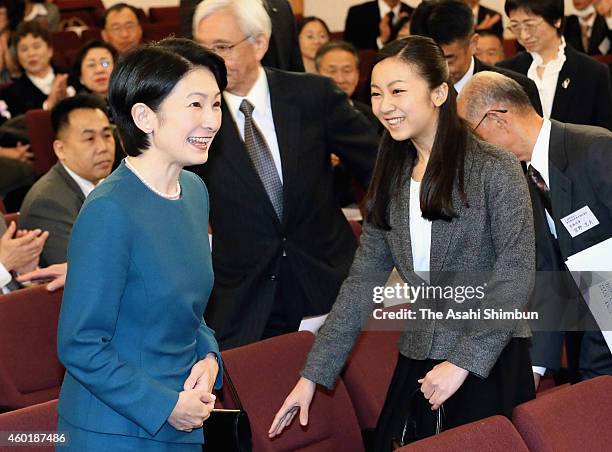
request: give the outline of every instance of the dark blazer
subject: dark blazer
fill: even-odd
[[[566,270],[564,264],[568,257],[612,237],[612,182],[610,178],[612,171],[612,133],[602,128],[580,125],[564,124],[553,120],[549,148],[549,176],[553,218],[558,239],[554,240],[549,231],[543,208],[534,185],[530,183],[536,225],[537,267],[539,271],[560,271],[566,274],[555,276],[568,286],[571,279]],[[612,358],[600,331],[586,331],[583,337],[580,356],[580,366],[583,377],[587,378],[605,374],[612,374]],[[560,367],[563,333],[534,334],[532,353],[533,365],[543,366],[554,371]],[[564,217],[587,205],[599,221],[599,225],[573,238],[559,220]],[[571,301],[575,303],[584,303],[576,294]],[[579,312],[584,306],[579,305],[571,312]],[[569,291],[562,289],[562,294]]]
[[[610,42],[610,48],[607,53],[612,53],[612,30],[609,30],[605,19],[602,15],[597,15],[592,28],[588,44],[588,49],[584,49],[582,41],[582,34],[580,24],[578,17],[574,15],[566,16],[564,31],[564,36],[567,43],[577,50],[592,55],[598,55],[602,54],[599,48],[600,44],[607,38]]]
[[[381,19],[380,12],[377,1],[370,1],[350,7],[347,15],[344,32],[344,40],[350,42],[358,49],[371,49],[378,50],[378,46],[376,41],[379,34],[379,24]],[[402,2],[400,11],[411,15],[414,9]]]
[[[542,116],[542,108],[538,90],[534,82],[526,76],[515,71],[501,68],[496,66],[492,66],[485,63],[474,57],[475,64],[474,65],[474,73],[485,71],[491,71],[499,73],[511,78],[520,84],[530,99],[532,105],[538,114]]]
[[[575,50],[570,46],[565,47],[566,60],[560,72],[552,108],[551,119],[566,123],[590,125],[604,127],[612,131],[612,87],[608,68],[603,64]],[[499,67],[507,68],[526,75],[533,60],[530,54],[526,52],[522,52],[513,57],[498,63]]]
[[[482,22],[486,17],[487,15],[491,16],[498,15],[500,16],[500,20],[490,28],[488,28],[501,38],[503,39],[503,21],[500,13],[496,11],[481,5],[479,5],[478,15],[477,20],[476,26]]]
[[[353,259],[357,242],[334,196],[330,152],[336,153],[359,181],[367,185],[374,163],[378,137],[366,118],[350,105],[345,94],[339,90],[331,79],[315,75],[266,69],[274,121],[282,162],[284,206],[282,224],[278,219],[249,157],[232,116],[224,103],[222,126],[211,147],[208,163],[193,170],[204,179],[210,193],[210,221],[212,226],[215,285],[205,318],[215,331],[222,348],[234,347],[259,340],[268,321],[282,273],[279,267],[288,267],[296,283],[294,289],[299,299],[306,298],[308,306],[297,306],[304,316],[328,313]]]
[[[299,72],[304,72],[303,63],[300,52],[296,26],[294,17],[290,3],[286,0],[265,0],[263,3],[270,16],[272,23],[272,33],[269,45],[269,48],[262,61],[262,65],[281,69]],[[193,21],[193,17],[195,9],[201,0],[180,0],[180,9],[181,32],[184,37],[192,38]]]
[[[7,104],[10,112],[13,117],[23,114],[32,109],[41,109],[48,96],[38,89],[24,73],[23,75],[13,81],[13,83],[6,88],[4,90],[0,96]]]
[[[453,195],[453,207],[459,215],[451,221],[437,220],[431,224],[430,277],[432,287],[445,286],[448,279],[457,278],[455,285],[470,272],[465,285],[476,286],[475,279],[482,278],[492,291],[469,308],[499,308],[508,311],[525,308],[532,286],[530,276],[535,268],[533,221],[527,186],[518,160],[511,154],[485,142],[470,138],[464,167],[465,189],[469,205],[461,202],[456,183]],[[404,282],[416,288],[425,282],[414,273],[410,229],[410,177],[407,169],[404,182],[389,204],[389,219],[391,230],[385,231],[365,222],[360,244],[348,278],[344,282],[332,311],[317,336],[303,372],[304,377],[329,388],[333,386],[368,316],[376,306],[372,296],[374,287],[384,286],[392,269],[396,268]],[[485,379],[511,337],[530,337],[530,330],[525,320],[518,320],[501,329],[488,323],[463,329],[451,320],[403,321],[404,332],[399,340],[399,353],[413,359],[444,359]],[[441,300],[427,300],[419,298],[412,310],[432,306],[423,303],[431,302],[440,313]]]
[[[42,266],[65,262],[69,239],[71,231],[85,198],[84,194],[74,179],[70,176],[61,163],[57,162],[50,170],[37,181],[27,193],[20,210],[20,228],[33,229],[39,228],[50,232],[42,252],[40,262]]]

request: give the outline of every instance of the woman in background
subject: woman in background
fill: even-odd
[[[309,16],[302,19],[298,26],[298,34],[299,44],[305,71],[311,73],[317,73],[315,62],[315,58],[318,48],[330,40],[330,32],[328,27],[322,19],[313,16]]]
[[[203,315],[213,284],[211,253],[205,226],[208,222],[208,194],[203,181],[182,167],[206,163],[210,144],[221,125],[221,93],[226,85],[226,68],[221,58],[201,48],[197,59],[190,61],[160,47],[152,46],[135,50],[123,57],[110,80],[109,101],[129,156],[88,197],[73,228],[68,251],[68,272],[58,328],[58,355],[66,370],[58,405],[59,421],[58,430],[70,434],[70,444],[57,451],[117,452],[122,451],[202,451],[202,427],[214,405],[213,387],[221,386],[220,354],[213,333],[204,322]]]
[[[95,94],[107,100],[110,77],[118,56],[116,49],[112,45],[100,40],[91,40],[82,46],[77,52],[70,76],[70,84],[79,92],[84,91]]]
[[[301,378],[276,415],[269,432],[270,438],[280,434],[299,412],[302,426],[308,423],[308,411],[317,384],[332,388],[359,334],[375,305],[372,296],[374,288],[384,286],[393,267],[410,286],[483,285],[487,288],[485,299],[474,301],[470,306],[521,310],[527,303],[531,289],[530,278],[535,267],[533,222],[527,186],[518,160],[509,153],[477,139],[456,114],[456,98],[443,52],[430,38],[410,36],[384,46],[372,73],[371,91],[373,111],[386,129],[367,197],[363,234],[349,275],[343,284],[336,301],[310,352]],[[373,451],[391,450],[394,439],[401,443],[435,434],[437,410],[444,404],[443,429],[450,428],[497,414],[510,417],[513,407],[534,397],[534,388],[528,347],[530,332],[525,320],[510,322],[504,325],[480,324],[475,328],[458,322],[423,319],[409,322],[400,340],[398,361],[377,426]],[[426,299],[419,297],[412,310],[427,306],[443,313],[445,307],[458,308],[456,300]],[[413,432],[407,418],[415,419]]]

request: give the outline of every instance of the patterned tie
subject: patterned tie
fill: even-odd
[[[546,184],[540,173],[532,166],[534,165],[529,165],[527,173],[530,178],[536,186],[543,202],[545,208],[549,213],[552,216],[553,213],[549,187]]]
[[[246,148],[252,162],[279,219],[282,221],[283,211],[283,186],[273,160],[271,152],[264,138],[259,130],[253,122],[252,114],[254,107],[248,100],[244,99],[241,104],[239,110],[245,115],[244,138]]]

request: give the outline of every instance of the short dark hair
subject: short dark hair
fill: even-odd
[[[78,91],[86,89],[80,82],[82,68],[82,64],[89,51],[96,48],[103,48],[109,51],[112,57],[113,64],[117,63],[118,54],[117,50],[110,44],[102,40],[94,39],[89,41],[79,48],[75,57],[75,59],[70,72],[69,83]]]
[[[459,40],[463,41],[468,39],[473,35],[475,26],[473,13],[469,6],[462,0],[431,0],[429,1],[423,1],[415,10],[411,18],[411,24],[410,29],[411,35],[419,35],[432,38],[438,45],[447,45]]]
[[[79,109],[100,109],[106,116],[106,106],[103,100],[97,96],[84,93],[75,95],[75,96],[66,98],[56,104],[51,111],[51,119],[52,127],[56,137],[65,127],[69,125],[69,114],[73,111]]]
[[[490,28],[485,29],[477,30],[476,32],[479,36],[486,37],[492,37],[496,38],[503,46],[503,41],[501,36]]]
[[[194,68],[200,66],[209,69],[215,78],[220,90],[224,90],[227,84],[225,63],[222,58],[190,40],[177,38],[167,38],[159,42],[133,50],[121,57],[111,76],[108,99],[116,125],[122,138],[128,155],[135,156],[147,149],[150,143],[146,134],[135,125],[131,113],[131,107],[137,103],[143,103],[156,112],[163,101],[183,77]]]
[[[133,12],[137,19],[140,24],[140,18],[138,9],[133,6],[126,3],[118,3],[105,10],[103,18],[103,27],[106,28],[108,15],[114,12],[118,12],[124,9],[129,9]]]
[[[21,39],[25,38],[27,35],[31,35],[35,37],[41,38],[50,48],[52,45],[50,34],[47,28],[42,25],[37,21],[30,21],[26,22],[21,22],[13,34],[12,39],[12,45],[15,51]]]
[[[329,52],[335,50],[341,50],[349,53],[354,56],[357,68],[359,68],[359,54],[355,47],[350,43],[340,40],[331,40],[319,47],[316,53],[315,58],[315,65],[318,71],[322,58]]]
[[[504,7],[505,13],[509,17],[511,12],[520,9],[537,16],[542,17],[545,22],[554,27],[556,22],[560,21],[561,26],[557,29],[557,33],[560,37],[563,32],[565,20],[564,11],[564,0],[506,0]]]
[[[6,8],[7,13],[8,27],[11,30],[15,30],[16,28],[23,19],[25,10],[25,2],[21,1],[9,0],[0,0],[0,8]]]
[[[297,31],[298,35],[300,34],[305,25],[306,25],[311,22],[318,22],[323,26],[329,36],[331,34],[330,30],[328,26],[323,19],[320,18],[315,16],[307,16],[301,19],[298,24]]]

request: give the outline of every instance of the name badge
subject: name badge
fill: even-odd
[[[591,210],[588,206],[584,206],[584,207],[568,215],[560,220],[571,236],[573,238],[591,229],[599,224],[599,222]]]

